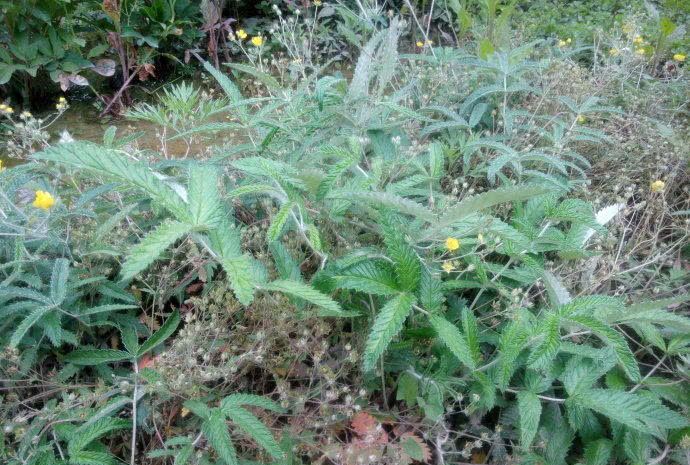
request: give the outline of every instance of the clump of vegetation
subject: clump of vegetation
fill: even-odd
[[[101,141],[51,140],[50,125],[68,109],[67,100],[57,100],[57,115],[38,118],[1,105],[8,155],[24,163],[0,170],[0,298],[1,330],[0,457],[9,464],[305,464],[520,463],[529,464],[686,463],[690,449],[688,408],[690,182],[687,154],[688,79],[669,18],[647,26],[626,15],[622,28],[573,40],[565,35],[527,42],[509,20],[526,14],[516,2],[407,2],[398,10],[377,4],[313,2],[297,7],[266,9],[276,20],[271,36],[250,21],[231,27],[216,2],[202,2],[208,49],[190,51],[210,78],[205,84],[176,83],[165,86],[156,102],[134,104],[123,114],[132,121],[158,125],[157,151],[136,149],[137,135],[123,137],[114,126],[106,130]],[[128,72],[152,72],[132,50],[152,46],[146,36],[122,48]],[[111,24],[123,25],[126,2],[104,2]],[[245,56],[246,62],[222,64],[221,34],[230,34],[227,51]],[[336,56],[346,62],[356,49],[351,76],[326,61]],[[655,44],[641,31],[661,25]],[[181,141],[184,156],[175,158],[168,147]],[[138,38],[121,28],[111,40]],[[128,105],[123,84],[117,105]]]

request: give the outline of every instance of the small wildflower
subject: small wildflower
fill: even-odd
[[[417,47],[422,48],[424,45],[425,44],[421,41],[417,41],[416,44]]]
[[[643,56],[646,54],[646,50],[645,49],[640,47],[641,48],[637,48],[635,51],[636,54]]]
[[[567,42],[566,41],[561,39],[561,40],[558,41],[558,47],[562,47],[561,48],[566,46],[567,44]]]
[[[322,1],[320,0],[314,0],[313,3],[314,5],[318,7],[322,5]]]
[[[259,36],[253,36],[251,40],[252,45],[259,47],[263,45],[264,41],[263,37]]]
[[[0,104],[0,112],[1,112],[6,115],[9,115],[13,113],[14,112],[13,108],[4,104]]]
[[[238,38],[243,40],[247,38],[248,36],[248,35],[244,29],[239,29],[237,32],[237,36]]]
[[[448,273],[452,272],[455,268],[452,263],[453,262],[447,261],[442,264],[442,269],[447,273]]]
[[[586,122],[588,120],[582,115],[578,115],[577,118],[577,123],[582,124]]]
[[[65,110],[68,106],[67,100],[63,97],[59,97],[58,102],[56,105],[56,109],[60,111]]]
[[[644,43],[644,40],[642,36],[638,35],[634,37],[633,42],[635,44],[639,45]]]
[[[608,53],[609,53],[610,56],[615,56],[613,57],[620,55],[620,50],[619,50],[616,48],[611,48]]]
[[[485,241],[484,237],[482,233],[480,233],[477,235],[477,239],[480,245],[485,243]]]
[[[32,114],[28,111],[24,111],[20,114],[20,118],[25,120],[28,119],[32,118]]]
[[[40,190],[37,190],[35,194],[35,199],[32,204],[34,207],[46,210],[50,209],[55,204],[55,200],[53,196],[48,192]]]
[[[673,59],[676,61],[681,62],[685,61],[687,57],[685,54],[679,53],[677,53],[673,55]]]
[[[650,184],[650,190],[654,193],[658,193],[663,191],[665,187],[665,182],[661,180],[656,180]]]
[[[433,45],[433,41],[429,39],[428,38],[425,42],[426,47],[427,46],[429,46]]]
[[[460,243],[458,239],[450,237],[448,237],[445,241],[445,245],[448,250],[452,252],[460,248]]]

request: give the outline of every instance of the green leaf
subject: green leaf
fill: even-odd
[[[120,304],[106,304],[108,305],[103,305],[86,309],[79,312],[78,315],[80,317],[103,313],[109,313],[122,310],[135,309],[140,307],[136,305]]]
[[[254,298],[254,292],[257,285],[253,275],[249,270],[254,266],[251,258],[247,255],[238,255],[240,256],[222,258],[220,262],[230,282],[231,287],[238,301],[246,306],[251,304]]]
[[[595,319],[587,316],[571,315],[567,319],[590,330],[614,349],[618,361],[630,379],[636,382],[641,378],[638,364],[624,337],[614,329]]]
[[[471,352],[466,338],[455,325],[438,315],[429,315],[429,320],[440,339],[458,359],[459,361],[473,371],[476,367],[475,360]]]
[[[416,400],[418,396],[419,387],[417,379],[411,374],[407,372],[403,372],[398,379],[396,395],[396,399],[405,401],[408,407],[414,407],[416,404]]]
[[[393,261],[400,289],[407,291],[416,291],[421,278],[421,263],[419,258],[410,244],[406,241],[399,221],[391,213],[383,213],[381,221],[381,228],[388,255]]]
[[[281,207],[274,217],[269,228],[267,232],[267,241],[272,242],[276,241],[280,236],[285,225],[294,206],[294,202],[285,202]]]
[[[424,267],[421,271],[421,277],[418,294],[419,302],[423,308],[430,312],[439,311],[445,300],[441,280],[434,276]]]
[[[328,296],[316,290],[310,286],[297,281],[283,280],[277,280],[260,286],[265,290],[279,292],[302,299],[310,303],[319,307],[323,310],[320,314],[324,316],[351,316],[343,312],[339,304]]]
[[[122,268],[120,273],[122,281],[128,281],[152,264],[169,247],[183,236],[193,230],[191,225],[172,220],[169,220],[159,225],[157,229],[149,233],[140,243],[133,247]]]
[[[190,170],[189,193],[188,192],[189,202],[190,218],[192,223],[198,227],[214,228],[220,224],[223,218],[223,213],[218,186],[217,168],[209,166],[204,166],[194,165]]]
[[[585,465],[607,465],[610,463],[610,459],[613,449],[613,445],[611,441],[607,439],[598,439],[585,445],[584,455]]]
[[[229,99],[231,103],[236,105],[240,103],[243,99],[242,95],[239,89],[229,77],[217,69],[209,63],[204,61],[203,65],[206,71],[213,76]],[[235,110],[242,121],[247,120],[248,114],[247,109],[243,106],[235,106]]]
[[[187,205],[174,187],[164,181],[165,176],[152,170],[147,166],[130,158],[123,152],[117,150],[105,148],[89,142],[75,142],[67,144],[58,144],[34,155],[34,158],[65,164],[77,169],[87,170],[122,181],[139,188],[146,192],[153,200],[167,209],[180,220],[186,220],[188,213]]]
[[[213,409],[209,416],[202,424],[202,432],[222,460],[228,465],[239,465],[236,452],[229,433],[225,420],[225,415],[218,409]]]
[[[532,352],[528,360],[529,365],[534,368],[543,368],[556,356],[560,347],[560,315],[556,313],[550,313],[543,320],[539,328],[538,333],[543,339],[539,344]]]
[[[448,210],[440,219],[435,229],[443,228],[451,225],[463,219],[472,214],[501,203],[527,200],[534,197],[550,192],[549,188],[543,186],[529,185],[523,185],[500,188],[469,197],[465,198],[456,205]]]
[[[592,410],[640,432],[656,434],[655,431],[682,428],[688,426],[688,418],[671,410],[660,402],[654,400],[648,396],[644,396],[619,390],[605,389],[590,389],[580,391],[571,396],[567,401]]]
[[[221,409],[225,410],[233,408],[237,406],[248,406],[257,407],[279,413],[283,413],[284,409],[274,401],[266,397],[249,394],[233,394],[226,397],[221,401]]]
[[[481,357],[481,352],[479,338],[479,332],[475,315],[469,308],[465,307],[462,312],[462,324],[465,337],[467,341],[467,346],[472,359],[475,365],[479,364]]]
[[[86,448],[91,443],[104,436],[110,432],[118,430],[131,428],[131,421],[129,420],[106,417],[97,421],[76,429],[71,435],[72,436],[68,443],[68,450],[71,455]]]
[[[169,337],[170,337],[177,328],[180,322],[179,310],[175,310],[172,314],[160,328],[160,329],[142,344],[136,356],[141,356],[162,343]]]
[[[102,452],[89,450],[80,450],[70,453],[69,461],[70,465],[118,465],[122,463],[114,456],[106,452]]]
[[[52,302],[56,305],[60,305],[65,299],[67,288],[67,281],[69,277],[69,262],[66,258],[56,259],[53,267],[50,284],[50,295]]]
[[[230,420],[243,430],[269,453],[274,459],[283,459],[284,455],[280,447],[267,427],[248,411],[243,408],[235,406],[223,410]]]
[[[532,443],[538,430],[542,407],[541,403],[537,395],[529,391],[520,391],[517,395],[519,415],[520,417],[520,444],[524,449],[528,449]]]
[[[395,336],[400,332],[407,317],[412,309],[415,299],[411,294],[405,293],[401,293],[387,302],[377,316],[368,338],[363,356],[363,369],[365,372],[370,371],[375,368],[377,362]]]
[[[9,343],[10,347],[17,347],[30,328],[51,310],[55,308],[55,307],[51,305],[37,308],[24,319],[22,321],[17,327],[12,335]]]
[[[87,366],[96,365],[131,359],[132,355],[125,351],[106,349],[84,349],[72,352],[65,357],[65,361],[77,365],[83,365]]]
[[[332,276],[339,288],[353,290],[369,294],[386,296],[394,294],[398,292],[396,278],[390,267],[382,263],[378,263],[374,261],[363,261],[345,269],[337,273]]]

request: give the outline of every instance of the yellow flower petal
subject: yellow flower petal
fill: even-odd
[[[449,261],[447,261],[442,264],[442,269],[447,273],[448,273],[452,272],[455,268],[451,262]]]
[[[685,61],[687,57],[685,54],[677,53],[673,55],[673,59],[676,61],[681,62]]]
[[[425,44],[421,41],[417,41],[416,44],[417,47],[422,48],[424,45]]]
[[[654,193],[658,193],[663,191],[665,187],[665,182],[661,180],[656,180],[650,184],[650,190]]]
[[[448,250],[452,252],[460,248],[460,243],[458,239],[450,237],[448,237],[445,241],[445,245]]]
[[[245,30],[241,29],[240,28],[237,32],[237,36],[241,39],[246,39],[248,35]]]
[[[36,208],[47,210],[51,208],[55,204],[55,200],[53,196],[48,192],[40,190],[35,191],[35,199],[32,204]]]
[[[253,36],[251,40],[252,45],[259,47],[263,45],[264,41],[263,37],[259,36]]]

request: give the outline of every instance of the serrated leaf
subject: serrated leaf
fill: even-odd
[[[570,315],[567,319],[590,330],[612,347],[615,352],[619,363],[631,380],[636,381],[640,381],[640,373],[636,358],[630,349],[624,337],[614,329],[599,321],[590,317],[579,315]]]
[[[125,351],[106,349],[84,349],[71,352],[65,357],[65,361],[77,365],[86,365],[84,366],[98,365],[108,363],[125,360],[132,358],[132,355]]]
[[[542,368],[557,355],[560,344],[560,315],[556,313],[550,313],[543,321],[538,330],[538,334],[543,338],[539,344],[532,352],[528,360],[528,364],[534,368]]]
[[[50,295],[52,302],[56,305],[60,305],[65,299],[67,288],[67,281],[69,277],[69,262],[66,258],[56,259],[52,271],[50,285]]]
[[[23,319],[21,323],[17,326],[10,339],[9,347],[17,347],[17,346],[32,326],[37,323],[40,319],[50,311],[55,308],[53,305],[40,307],[31,312],[27,317]]]
[[[284,409],[274,401],[266,397],[249,394],[233,394],[224,398],[221,402],[221,409],[225,410],[237,406],[248,406],[257,407],[279,413],[284,412]]]
[[[517,395],[519,415],[520,417],[520,444],[524,449],[528,449],[532,443],[537,433],[542,409],[541,401],[534,392],[526,391],[520,391]]]
[[[172,220],[168,220],[160,225],[157,229],[149,233],[145,237],[140,243],[133,247],[130,253],[122,267],[119,278],[123,281],[128,281],[145,269],[158,259],[163,252],[174,243],[193,229],[191,225]]]
[[[434,312],[439,310],[445,301],[445,297],[443,293],[443,288],[441,280],[431,274],[429,270],[425,268],[422,268],[421,273],[421,277],[418,294],[419,302],[423,308],[430,312]]]
[[[68,443],[68,449],[71,455],[86,448],[90,443],[104,436],[110,432],[122,429],[127,429],[131,427],[131,421],[123,419],[110,418],[108,417],[76,429]]]
[[[254,298],[254,292],[258,284],[255,280],[253,274],[249,271],[253,265],[252,260],[248,255],[241,255],[234,257],[227,257],[222,259],[220,263],[226,273],[233,291],[238,301],[246,306],[250,305]]]
[[[270,242],[276,241],[279,237],[288,219],[293,207],[295,204],[292,202],[285,202],[273,218],[270,226],[267,232],[267,241]]]
[[[369,335],[363,357],[363,369],[365,372],[370,371],[375,367],[377,362],[395,336],[400,332],[407,317],[411,311],[415,300],[411,294],[405,293],[401,293],[387,302],[377,315],[374,323]]]
[[[462,363],[472,371],[476,368],[475,360],[471,352],[466,338],[455,325],[438,315],[429,315],[429,321],[436,332],[439,338],[443,343],[458,359]]]
[[[568,401],[590,409],[637,431],[645,433],[654,433],[658,429],[664,430],[687,427],[689,423],[687,418],[671,410],[660,402],[654,401],[648,396],[643,396],[619,390],[607,389],[590,389],[581,391],[570,397]]]
[[[214,409],[202,424],[202,432],[222,460],[228,465],[239,465],[236,452],[229,433],[225,420],[225,415],[218,409]]]
[[[278,280],[264,284],[261,287],[265,290],[279,292],[302,299],[323,309],[322,314],[326,316],[344,316],[346,315],[337,302],[336,302],[328,296],[316,290],[310,286],[297,281],[283,280]]]
[[[388,255],[393,261],[398,283],[400,289],[407,291],[416,291],[421,277],[421,263],[419,258],[412,247],[405,239],[399,221],[391,213],[383,213],[381,221],[381,228]]]
[[[160,328],[160,329],[142,344],[136,356],[141,356],[154,348],[164,342],[167,338],[171,336],[177,328],[180,322],[179,310],[175,310]]]
[[[384,264],[377,263],[373,261],[363,261],[340,272],[336,273],[332,276],[339,288],[348,289],[375,295],[391,295],[398,292],[395,274]]]
[[[214,228],[220,224],[223,218],[223,213],[218,186],[217,169],[209,166],[204,166],[194,165],[190,170],[189,191],[188,195],[189,201],[190,219],[195,226],[200,227]]]
[[[610,457],[613,449],[613,445],[611,441],[607,439],[599,439],[589,443],[585,446],[584,455],[585,465],[608,465],[610,462]]]
[[[238,406],[231,406],[233,407],[224,409],[224,413],[229,417],[231,421],[243,430],[270,454],[275,459],[282,459],[284,455],[279,445],[276,441],[271,433],[266,426],[247,410]]]

